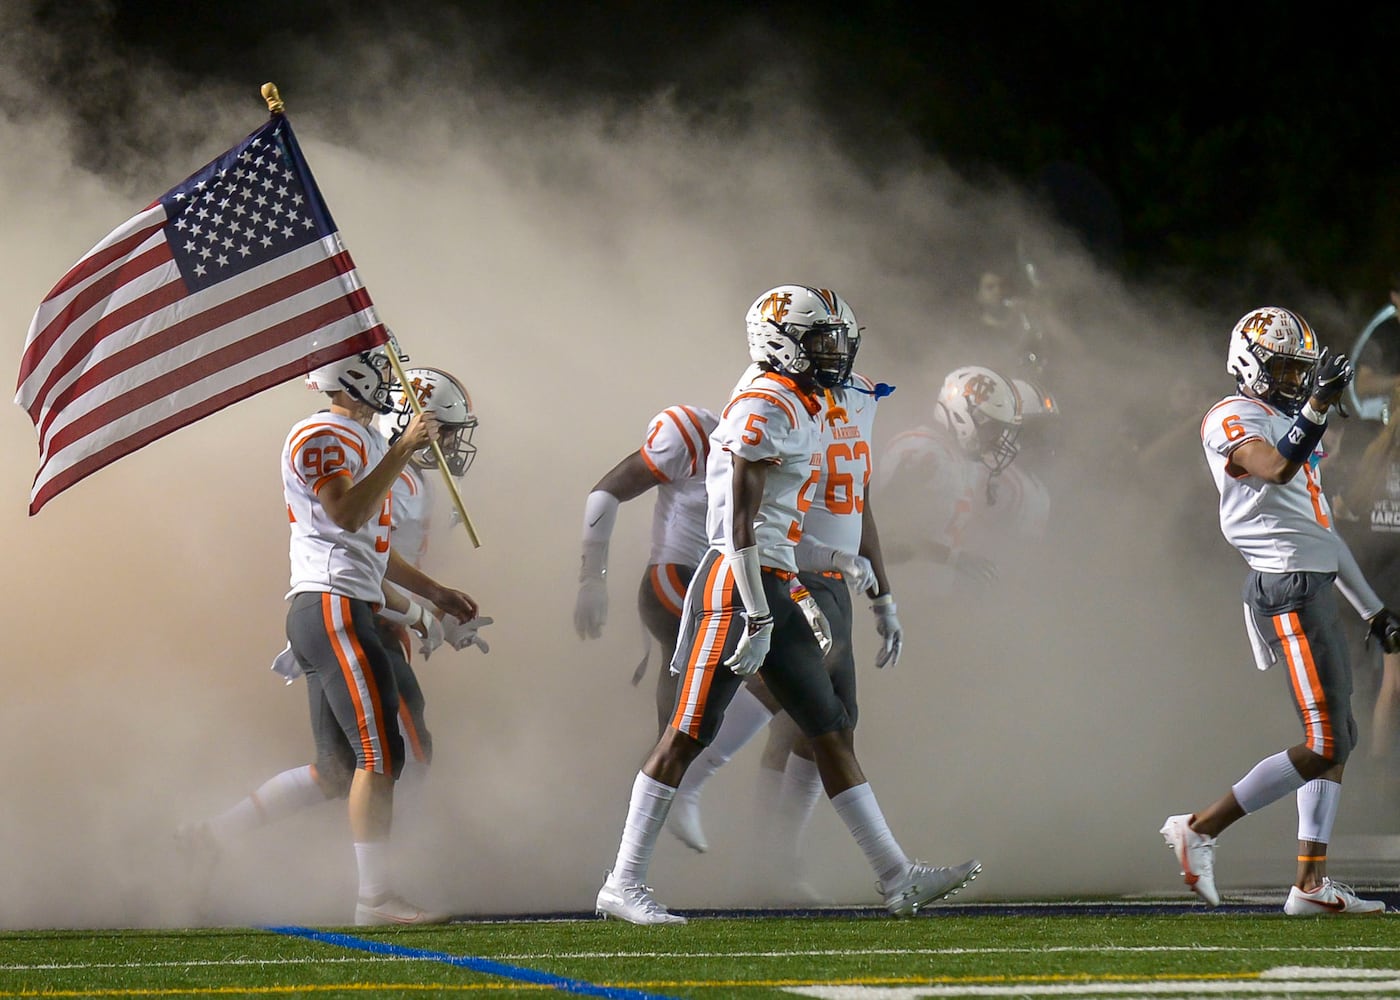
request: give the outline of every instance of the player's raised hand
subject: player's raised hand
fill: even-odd
[[[1355,373],[1353,363],[1343,354],[1331,355],[1329,348],[1324,348],[1318,362],[1312,395],[1319,403],[1329,406],[1337,403],[1341,398],[1347,386],[1353,381]]]
[[[439,421],[437,415],[429,411],[425,411],[420,414],[415,414],[400,437],[399,442],[412,451],[417,451],[429,446],[430,442],[437,436],[439,428]]]

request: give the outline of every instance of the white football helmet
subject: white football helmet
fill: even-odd
[[[1249,312],[1237,322],[1231,332],[1226,369],[1236,377],[1238,387],[1245,394],[1259,398],[1291,415],[1296,414],[1310,394],[1320,354],[1317,338],[1305,320],[1293,311],[1276,307],[1262,307]]]
[[[1059,415],[1059,405],[1053,395],[1039,383],[1014,377],[1010,380],[1021,397],[1024,418]]]
[[[1012,381],[989,368],[977,366],[966,366],[954,370],[945,378],[935,406],[935,417],[952,432],[966,454],[977,457],[993,472],[998,472],[1010,465],[1018,452],[1017,440],[1022,429],[1024,408],[1020,392]]]
[[[393,407],[390,397],[390,388],[394,381],[391,362],[384,346],[379,346],[356,354],[313,370],[305,376],[307,387],[325,392],[344,390],[355,399],[372,407],[380,414],[389,412]]]
[[[745,318],[750,357],[755,362],[765,363],[783,374],[810,378],[823,387],[831,388],[842,384],[849,377],[859,339],[859,330],[852,310],[834,291],[799,285],[780,285],[764,293],[750,307]]]
[[[477,450],[472,440],[478,421],[467,390],[454,376],[435,367],[408,368],[404,373],[422,408],[438,417],[440,428],[438,441],[451,474],[455,477],[463,476],[474,459]],[[396,383],[390,390],[392,410],[379,418],[381,431],[391,443],[405,430],[416,413],[402,386]],[[415,452],[411,460],[421,468],[432,468],[437,465],[431,446]]]

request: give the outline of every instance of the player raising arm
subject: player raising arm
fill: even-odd
[[[1300,316],[1286,309],[1265,306],[1242,317],[1230,334],[1227,368],[1236,378],[1238,392],[1220,401],[1205,415],[1201,430],[1204,451],[1220,495],[1220,529],[1249,565],[1244,593],[1246,627],[1259,669],[1280,665],[1287,674],[1295,707],[1304,727],[1303,741],[1260,761],[1225,794],[1201,811],[1170,816],[1160,831],[1177,858],[1187,885],[1210,906],[1220,903],[1214,876],[1215,838],[1238,820],[1296,791],[1299,822],[1296,876],[1283,909],[1288,915],[1363,914],[1384,911],[1384,902],[1363,899],[1326,875],[1327,847],[1339,805],[1344,765],[1358,738],[1351,711],[1352,673],[1334,594],[1335,583],[1387,650],[1400,649],[1400,625],[1369,586],[1344,541],[1335,533],[1317,470],[1316,452],[1332,408],[1354,375],[1348,358],[1319,350],[1314,332]]]

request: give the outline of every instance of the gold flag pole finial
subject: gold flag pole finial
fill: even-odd
[[[267,82],[261,86],[261,94],[267,104],[269,111],[272,115],[280,115],[284,113],[285,108],[276,84],[271,82]]]

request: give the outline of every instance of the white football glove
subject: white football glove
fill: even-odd
[[[875,599],[871,607],[875,617],[876,631],[883,641],[882,647],[876,658],[876,668],[892,667],[896,665],[902,651],[902,628],[897,617],[897,607],[891,594],[885,594]]]
[[[473,645],[477,646],[483,654],[489,653],[489,644],[478,635],[478,630],[493,623],[492,617],[478,616],[464,622],[449,614],[443,619],[442,626],[446,643],[458,651]]]
[[[594,577],[590,576],[581,580],[574,610],[574,623],[579,638],[600,638],[607,618],[608,602],[605,578],[600,576]]]
[[[771,614],[762,618],[750,620],[746,613],[745,618],[745,630],[734,653],[723,662],[737,676],[749,676],[757,672],[762,665],[770,649],[774,624]],[[757,626],[756,630],[750,630],[750,625]]]
[[[999,578],[998,567],[994,561],[978,554],[965,551],[958,551],[953,560],[955,573],[962,581],[982,587],[989,587],[996,583]]]
[[[828,653],[833,644],[832,628],[829,621],[808,589],[794,577],[790,591],[791,596],[803,614],[824,656]]]
[[[285,684],[289,685],[302,675],[303,671],[292,650],[289,642],[285,649],[272,661],[271,670],[284,679]]]
[[[838,551],[832,558],[834,568],[840,572],[848,584],[861,594],[876,586],[875,573],[869,560],[863,556]]]
[[[444,639],[444,632],[442,623],[427,607],[423,607],[419,621],[410,627],[420,638],[419,653],[427,660],[433,651],[441,645]]]

